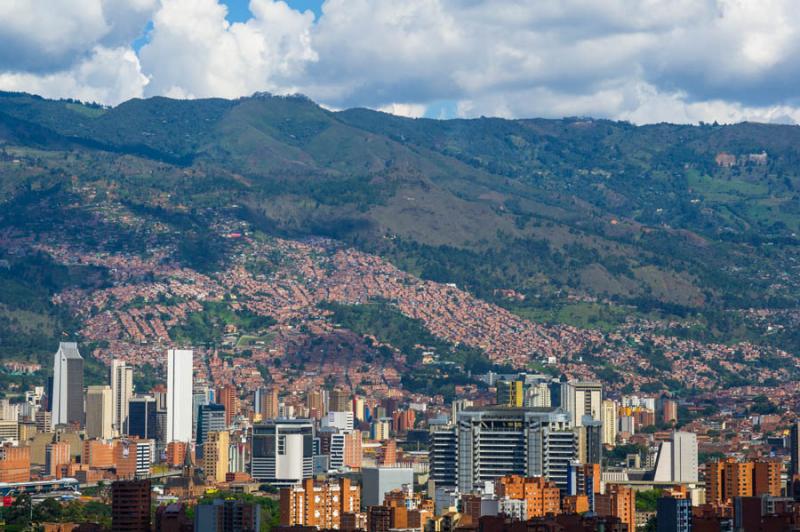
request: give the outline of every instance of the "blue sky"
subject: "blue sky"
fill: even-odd
[[[251,14],[249,8],[249,0],[224,0],[223,2],[228,8],[228,20],[231,22],[241,22],[250,18]],[[297,10],[301,11],[312,10],[318,18],[321,14],[321,6],[324,0],[287,0],[288,5]]]
[[[590,116],[650,123],[666,121],[683,123],[748,121],[800,123],[800,99],[796,88],[800,73],[800,20],[797,16],[797,0],[535,0],[330,0],[322,13],[323,0],[288,0],[288,7],[278,0],[83,0],[76,2],[29,0],[9,4],[0,0],[0,90],[24,91],[56,98],[66,97],[115,105],[128,99],[160,95],[174,98],[239,97],[263,91],[279,94],[302,93],[329,108],[368,107],[407,116],[440,118],[489,116],[516,117]],[[249,5],[258,5],[253,17]]]

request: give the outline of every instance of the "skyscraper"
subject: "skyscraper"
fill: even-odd
[[[602,402],[602,407],[601,419],[602,417],[603,444],[612,446],[615,445],[618,427],[617,412],[617,404],[612,400],[607,399]]]
[[[203,444],[203,451],[202,464],[206,478],[214,482],[220,483],[225,482],[228,470],[229,458],[229,446],[230,442],[229,433],[225,430],[217,432],[211,432],[207,435],[207,439]]]
[[[698,482],[698,446],[696,434],[689,432],[683,432],[677,431],[673,433],[672,444],[673,458],[672,462],[673,468],[673,481],[678,482]]]
[[[287,486],[295,484],[303,479],[311,477],[313,472],[314,438],[314,423],[307,419],[269,420],[253,427],[251,465],[251,476],[255,479],[278,486]]]
[[[112,396],[112,423],[113,429],[117,434],[121,434],[125,429],[127,422],[128,408],[128,404],[133,393],[133,368],[129,366],[123,361],[114,358],[111,363],[109,371],[109,378]]]
[[[112,420],[112,390],[110,386],[104,385],[96,385],[87,387],[86,400],[86,433],[89,438],[109,439],[113,437]]]
[[[158,433],[157,428],[157,404],[155,398],[146,396],[144,397],[134,397],[129,400],[128,405],[128,412],[126,426],[123,432],[129,436],[136,436],[143,439],[157,439]]]
[[[60,342],[59,348],[54,357],[53,390],[51,401],[52,407],[52,427],[63,424],[77,423],[82,426],[84,421],[83,400],[83,360],[77,348],[77,343],[71,342]]]
[[[198,416],[196,440],[196,451],[199,458],[203,456],[203,445],[208,439],[208,434],[226,430],[227,426],[225,419],[226,417],[226,411],[224,406],[220,404],[210,404],[206,405],[201,405],[198,410]]]
[[[584,416],[590,416],[593,420],[601,421],[602,385],[600,382],[590,381],[569,381],[561,384],[561,399],[560,406],[572,415],[572,422],[575,427],[581,426]]]
[[[519,408],[496,407],[484,409],[468,409],[459,413],[456,431],[457,436],[456,455],[457,460],[456,479],[459,491],[469,492],[504,475],[516,474],[528,476],[543,476],[555,482],[562,490],[566,489],[570,464],[576,460],[576,436],[568,413],[560,409],[546,408]],[[440,460],[435,455],[431,460],[434,464]]]
[[[261,419],[276,419],[279,415],[279,397],[277,388],[273,387],[263,387],[256,390],[254,400],[255,413],[261,414]]]
[[[230,426],[234,417],[238,413],[239,402],[236,387],[229,385],[220,389],[218,393],[218,398],[217,402],[221,404],[225,407],[225,421],[226,427]]]
[[[192,350],[179,350],[169,349],[168,354],[167,399],[167,422],[166,443],[173,441],[191,442],[192,437],[192,418],[193,354]]]
[[[149,479],[142,480],[131,480],[117,481],[111,484],[112,504],[112,527],[114,531],[133,532],[149,532],[151,528],[150,518],[151,506],[151,483]]]
[[[352,408],[350,404],[350,394],[345,390],[338,388],[332,391],[330,395],[328,412],[343,412],[352,411]]]

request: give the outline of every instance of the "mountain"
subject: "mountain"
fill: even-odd
[[[221,228],[235,228],[288,240],[323,237],[383,259],[416,278],[455,285],[483,301],[535,322],[613,331],[631,319],[656,321],[666,335],[709,342],[749,341],[798,353],[800,340],[795,327],[800,290],[797,234],[800,227],[800,127],[756,124],[690,126],[663,124],[644,126],[586,118],[511,120],[484,118],[469,120],[407,119],[365,109],[331,112],[302,96],[280,97],[261,94],[235,100],[132,100],[112,108],[45,99],[22,93],[0,93],[0,240],[5,268],[1,277],[0,350],[5,357],[39,349],[75,326],[76,315],[53,302],[65,290],[104,290],[120,282],[106,264],[94,266],[54,257],[53,234],[71,249],[147,257],[168,249],[181,266],[203,275],[219,274],[228,266],[236,246]]]

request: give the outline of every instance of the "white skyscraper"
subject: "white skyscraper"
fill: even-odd
[[[561,384],[561,407],[569,412],[572,416],[573,426],[578,427],[582,425],[583,416],[588,416],[597,421],[601,421],[602,409],[601,410],[602,398],[602,385],[600,382],[588,381],[569,381]]]
[[[681,432],[675,431],[672,436],[672,440],[661,443],[657,456],[654,479],[657,482],[694,483],[698,482],[698,448],[696,434],[688,432]]]
[[[84,420],[83,360],[77,348],[77,343],[69,342],[60,342],[59,348],[54,357],[54,367],[51,403],[52,407],[52,426],[53,430],[57,425],[75,423],[82,425]]]
[[[133,393],[133,367],[127,366],[124,361],[113,359],[110,368],[110,384],[112,392],[112,425],[114,430],[117,434],[121,434],[127,425],[127,419],[130,399]]]
[[[193,362],[193,350],[177,350],[169,349],[168,354],[167,399],[167,430],[165,439],[167,443],[174,441],[190,442],[192,438]]]
[[[694,483],[698,482],[698,446],[696,434],[689,432],[676,432],[673,433],[672,448],[672,466],[673,470],[672,477],[673,482],[690,483]]]

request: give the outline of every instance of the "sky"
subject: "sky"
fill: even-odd
[[[114,105],[129,99],[161,95],[175,98],[240,97],[263,91],[279,94],[303,93],[328,108],[367,107],[405,116],[440,118],[489,116],[526,117],[594,116],[643,123],[670,122],[680,123],[753,121],[783,123],[800,123],[800,25],[796,0],[289,0],[4,0],[0,2],[0,90],[26,91],[53,98],[71,98]]]

